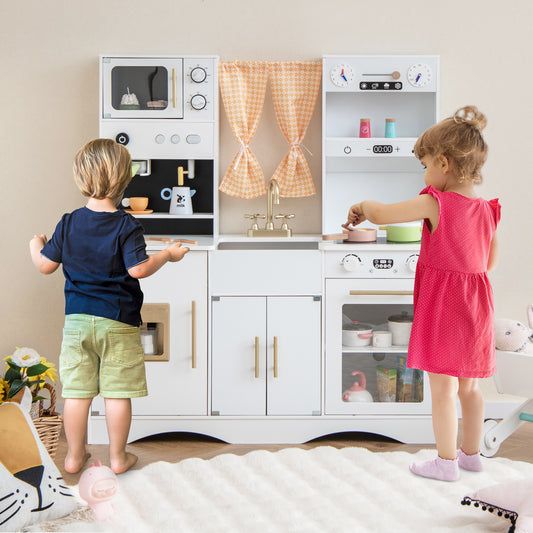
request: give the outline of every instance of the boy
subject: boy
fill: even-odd
[[[71,474],[79,472],[87,459],[86,446],[87,419],[92,398],[98,394],[105,398],[106,421],[109,437],[110,467],[117,474],[127,471],[138,459],[125,450],[131,422],[131,397],[147,396],[144,358],[139,329],[143,297],[138,279],[152,275],[168,261],[177,262],[190,250],[177,243],[152,255],[147,254],[141,225],[130,215],[117,209],[126,187],[132,178],[131,158],[127,148],[109,139],[96,139],[86,144],[76,155],[73,168],[75,181],[84,196],[88,197],[87,206],[63,215],[49,242],[45,235],[35,236],[30,242],[31,257],[36,267],[44,274],[52,274],[62,262],[65,279],[65,325],[60,357],[60,376],[65,400],[64,424],[68,447],[64,469]]]

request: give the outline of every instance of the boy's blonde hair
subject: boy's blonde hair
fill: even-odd
[[[417,140],[414,147],[415,156],[420,159],[427,155],[431,157],[442,155],[446,157],[457,175],[460,182],[470,179],[476,184],[482,181],[481,169],[487,158],[488,148],[482,136],[482,131],[487,123],[486,117],[474,106],[466,106],[461,108],[451,117],[445,119],[425,131]]]
[[[110,198],[117,207],[120,202],[125,190],[132,178],[131,156],[128,150],[123,146],[110,139],[96,139],[85,144],[75,156],[73,168],[75,182],[85,197],[100,199]]]

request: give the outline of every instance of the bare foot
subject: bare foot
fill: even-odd
[[[65,471],[71,474],[75,474],[79,472],[91,456],[91,454],[86,452],[84,456],[81,457],[71,456],[67,453],[64,464]]]
[[[124,457],[122,459],[113,461],[112,459],[110,462],[112,471],[116,474],[120,474],[125,472],[137,463],[138,457],[135,455],[125,451]]]

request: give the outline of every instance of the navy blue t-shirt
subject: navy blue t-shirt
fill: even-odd
[[[65,315],[80,313],[103,317],[137,326],[141,323],[140,310],[143,300],[143,295],[138,280],[128,274],[127,269],[148,260],[142,226],[130,215],[120,210],[115,212],[97,212],[85,207],[64,215],[58,224],[50,241],[46,243],[41,252],[46,257],[52,261],[63,264],[63,270],[65,278]]]

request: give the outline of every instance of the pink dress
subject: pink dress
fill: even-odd
[[[440,210],[437,229],[431,234],[426,220],[423,228],[421,248],[415,280],[414,297],[414,318],[408,352],[407,366],[434,373],[460,377],[476,378],[492,376],[496,369],[495,352],[493,293],[487,274],[487,266],[491,242],[500,218],[500,205],[497,199],[487,201],[481,198],[472,199],[453,192],[439,192],[429,185],[420,194],[430,194],[438,201]]]

